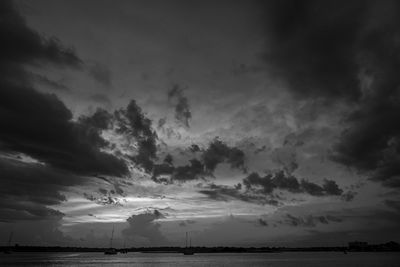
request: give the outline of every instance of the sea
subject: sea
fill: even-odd
[[[353,267],[400,267],[400,252],[351,252],[347,254],[336,252],[293,252],[271,253],[204,253],[192,255],[186,255],[175,253],[138,253],[140,252],[112,255],[105,255],[101,253],[31,253],[15,252],[11,254],[0,254],[0,266],[92,266],[119,267],[134,266],[167,266],[176,267],[201,266],[220,267],[218,266],[231,267],[241,266],[250,267],[321,267],[336,267],[340,266]]]

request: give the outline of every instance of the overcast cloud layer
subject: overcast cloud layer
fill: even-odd
[[[194,244],[249,246],[340,245],[356,239],[371,242],[399,241],[400,179],[400,82],[397,71],[400,67],[400,5],[395,1],[338,1],[330,3],[319,1],[141,1],[36,1],[16,0],[0,2],[0,238],[6,240],[10,232],[14,232],[15,243],[36,245],[54,245],[107,246],[111,232],[114,227],[116,245],[141,246],[182,245],[183,232],[190,231]],[[36,228],[35,234],[26,230]]]

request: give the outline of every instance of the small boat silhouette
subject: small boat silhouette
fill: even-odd
[[[114,228],[113,226],[110,242],[110,247],[104,251],[104,254],[107,255],[114,255],[118,253],[116,249],[112,247],[113,236],[114,232]]]
[[[11,230],[10,235],[8,241],[8,245],[3,252],[5,254],[11,254],[12,252],[11,244],[13,236],[13,232]]]
[[[194,250],[192,249],[191,242],[191,238],[189,242],[190,243],[188,248],[188,232],[186,232],[185,249],[184,247],[183,254],[186,255],[194,255]]]

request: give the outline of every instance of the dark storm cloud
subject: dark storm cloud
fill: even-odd
[[[127,171],[125,164],[120,160],[109,154],[103,153],[99,149],[107,144],[100,136],[98,129],[79,123],[71,122],[72,114],[56,96],[47,94],[42,94],[28,87],[19,86],[15,86],[8,84],[3,84],[0,94],[0,108],[2,112],[0,118],[0,123],[3,129],[0,133],[0,137],[2,141],[2,150],[23,152],[37,159],[45,162],[55,167],[72,171],[77,173],[88,174],[95,172],[119,176],[125,174]]]
[[[240,169],[245,171],[245,155],[243,151],[235,147],[230,147],[221,141],[217,139],[210,143],[208,148],[202,153],[202,158],[206,171],[213,172],[218,164],[226,162],[233,168]]]
[[[69,173],[60,171],[51,167],[36,163],[35,164],[22,162],[17,158],[12,158],[0,157],[0,221],[33,220],[37,220],[57,218],[63,216],[62,212],[49,208],[48,206],[59,204],[66,201],[66,197],[59,192],[68,187],[76,185],[85,182],[81,178]]]
[[[299,180],[292,175],[286,175],[284,171],[279,171],[262,177],[257,173],[253,172],[243,179],[242,182],[234,186],[230,186],[210,184],[205,187],[200,185],[199,193],[205,194],[210,198],[216,200],[228,201],[234,199],[263,205],[267,204],[272,205],[279,205],[279,200],[282,200],[278,195],[274,194],[274,190],[278,189],[282,190],[286,190],[292,193],[303,193],[318,197],[329,196],[335,196],[348,197],[342,195],[343,190],[339,188],[335,181],[325,179],[322,186],[308,181],[304,179]],[[346,200],[350,201],[351,199]]]
[[[350,125],[342,135],[340,141],[336,144],[334,153],[332,157],[335,160],[348,166],[354,167],[369,174],[373,180],[381,181],[385,185],[391,187],[400,187],[399,177],[400,173],[400,128],[397,121],[400,121],[400,106],[398,96],[384,95],[378,95],[373,99],[371,98],[368,103],[352,114],[350,118]]]
[[[8,66],[8,73],[15,70],[14,67],[19,67],[15,65],[26,63],[31,64],[44,64],[51,63],[69,66],[80,67],[82,62],[77,56],[72,48],[66,48],[54,37],[50,38],[46,38],[42,36],[28,27],[24,19],[17,11],[11,1],[1,1],[0,6],[0,16],[2,19],[0,27],[0,33],[1,43],[0,47],[1,71],[5,71],[4,67]],[[19,74],[23,71],[20,69]]]
[[[50,79],[45,76],[37,74],[31,73],[31,79],[35,82],[40,83],[38,84],[46,86],[54,90],[59,91],[64,91],[66,92],[71,90],[65,85],[61,83]]]
[[[243,183],[246,187],[248,190],[253,188],[256,187],[260,187],[262,192],[263,193],[268,194],[272,193],[272,192],[276,186],[272,183],[272,179],[268,176],[264,177],[260,177],[258,173],[251,173],[250,175],[246,177],[243,181]]]
[[[98,82],[104,86],[108,88],[112,86],[112,74],[108,67],[102,64],[98,63],[94,63],[88,65],[89,74]]]
[[[267,30],[267,51],[265,55],[265,60],[271,67],[271,71],[289,83],[290,88],[297,94],[303,96],[317,95],[322,96],[343,96],[351,98],[358,98],[360,93],[357,87],[358,66],[357,57],[359,51],[361,34],[364,28],[368,9],[368,1],[352,1],[329,3],[311,0],[301,1],[286,0],[282,1],[266,1],[265,14]]]
[[[40,93],[33,88],[28,74],[24,69],[24,64],[42,64],[51,63],[55,65],[76,68],[80,67],[81,62],[72,49],[65,48],[58,42],[53,39],[45,38],[27,27],[25,21],[15,10],[10,2],[2,1],[0,8],[2,23],[0,27],[1,48],[0,53],[1,62],[0,67],[1,76],[0,81],[0,124],[2,129],[0,133],[1,150],[23,152],[54,167],[71,171],[76,173],[87,174],[93,172],[116,175],[124,175],[128,170],[123,162],[111,155],[104,153],[99,150],[105,143],[97,131],[79,123],[72,122],[72,115],[70,111],[55,95]]]
[[[162,183],[185,182],[204,178],[209,175],[205,172],[204,166],[202,162],[196,159],[190,159],[188,165],[174,167],[173,165],[167,163],[159,164],[154,165],[153,175],[153,179],[155,182]],[[169,179],[163,178],[159,176],[165,175],[169,176]]]
[[[89,126],[92,127],[103,130],[109,129],[112,123],[113,116],[107,111],[103,109],[99,108],[90,116],[81,116],[79,119],[80,122]]]
[[[120,109],[114,113],[116,119],[118,123],[118,127],[117,132],[123,134],[134,137],[138,145],[138,151],[137,155],[133,156],[132,159],[138,165],[142,167],[145,171],[150,172],[152,171],[155,159],[156,159],[157,148],[156,144],[157,136],[156,132],[152,128],[152,123],[150,119],[146,117],[141,108],[137,104],[135,100],[131,100],[126,109]]]
[[[154,164],[153,169],[153,175],[152,179],[157,182],[165,182],[168,180],[160,180],[160,176],[167,175],[172,175],[175,169],[175,167],[170,164],[166,163],[161,163],[163,164]]]
[[[154,212],[148,212],[141,214],[133,215],[127,219],[128,224],[129,224],[128,228],[124,229],[122,232],[123,235],[128,238],[133,238],[142,237],[147,239],[150,245],[155,246],[165,243],[167,240],[162,234],[160,230],[160,225],[154,221],[158,219],[164,218],[163,214],[157,210],[154,210]]]
[[[189,148],[197,152],[201,152],[200,159],[192,158],[194,159],[189,160],[189,164],[181,166],[174,166],[170,163],[156,164],[153,170],[153,180],[157,182],[168,183],[176,181],[177,182],[182,182],[206,178],[212,176],[217,166],[222,163],[228,163],[232,169],[239,169],[245,172],[245,155],[243,151],[235,147],[231,147],[216,138],[209,144],[208,148],[202,151],[200,149],[197,145],[193,145]],[[159,178],[160,175],[165,175],[169,176],[169,179]]]
[[[268,37],[265,59],[270,66],[270,71],[288,83],[290,90],[300,97],[316,97],[344,99],[351,103],[354,111],[345,117],[346,129],[333,150],[333,160],[355,168],[369,175],[374,179],[390,187],[400,187],[399,177],[400,171],[400,127],[396,122],[400,120],[400,79],[397,71],[400,67],[400,49],[398,38],[400,31],[400,5],[398,1],[338,1],[329,3],[318,1],[271,1],[266,4],[266,21]]]
[[[172,165],[173,163],[173,158],[171,154],[167,154],[164,159],[163,162],[167,164]]]
[[[204,169],[204,165],[200,161],[196,159],[189,160],[190,164],[189,165],[181,166],[176,167],[173,174],[171,179],[177,181],[186,181],[195,180],[200,178],[205,175]]]
[[[76,121],[72,121],[72,112],[53,94],[40,93],[34,89],[33,84],[39,78],[24,70],[27,65],[43,67],[50,64],[54,67],[68,67],[76,69],[81,68],[82,62],[71,48],[64,48],[57,39],[44,37],[29,28],[24,20],[15,9],[12,2],[6,1],[1,1],[0,6],[0,117],[0,166],[1,170],[0,181],[1,194],[0,217],[1,221],[26,220],[37,220],[46,219],[58,221],[64,214],[48,207],[61,203],[67,199],[60,192],[67,190],[71,186],[82,184],[86,182],[77,175],[88,175],[94,173],[120,176],[126,174],[128,170],[124,162],[113,156],[99,150],[108,144],[100,135],[99,125],[95,124],[96,118],[90,123],[88,118]],[[45,83],[60,88],[45,77],[40,75],[39,85]],[[32,162],[25,162],[20,156],[20,152],[36,160]]]
[[[308,181],[304,179],[299,180],[295,177],[291,175],[285,175],[284,171],[280,171],[273,174],[269,174],[263,177],[258,174],[253,172],[243,180],[243,184],[244,184],[247,190],[257,191],[266,194],[270,194],[276,189],[280,189],[287,190],[294,193],[306,193],[314,196],[335,195],[341,195],[343,192],[343,190],[339,188],[335,181],[326,179],[325,178],[324,183],[322,186]]]
[[[188,128],[189,126],[189,121],[192,117],[187,97],[185,97],[183,92],[183,88],[176,84],[168,91],[168,99],[175,104],[175,116],[176,120]]]

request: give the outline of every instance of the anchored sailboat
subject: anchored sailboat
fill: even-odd
[[[7,246],[4,251],[5,254],[11,254],[11,249],[12,251],[11,247],[11,244],[13,236],[13,232],[11,230],[9,237]]]
[[[185,247],[184,251],[183,249],[183,254],[186,255],[194,255],[194,252],[191,246],[191,237],[189,243],[190,243],[188,248],[188,232],[186,232]]]
[[[114,232],[114,228],[113,226],[110,242],[110,246],[109,248],[105,250],[104,254],[107,255],[114,255],[118,253],[116,249],[112,247],[113,236]]]
[[[121,252],[120,253],[124,254],[128,253],[128,250],[126,248],[126,239],[124,239],[123,249],[119,251]]]

